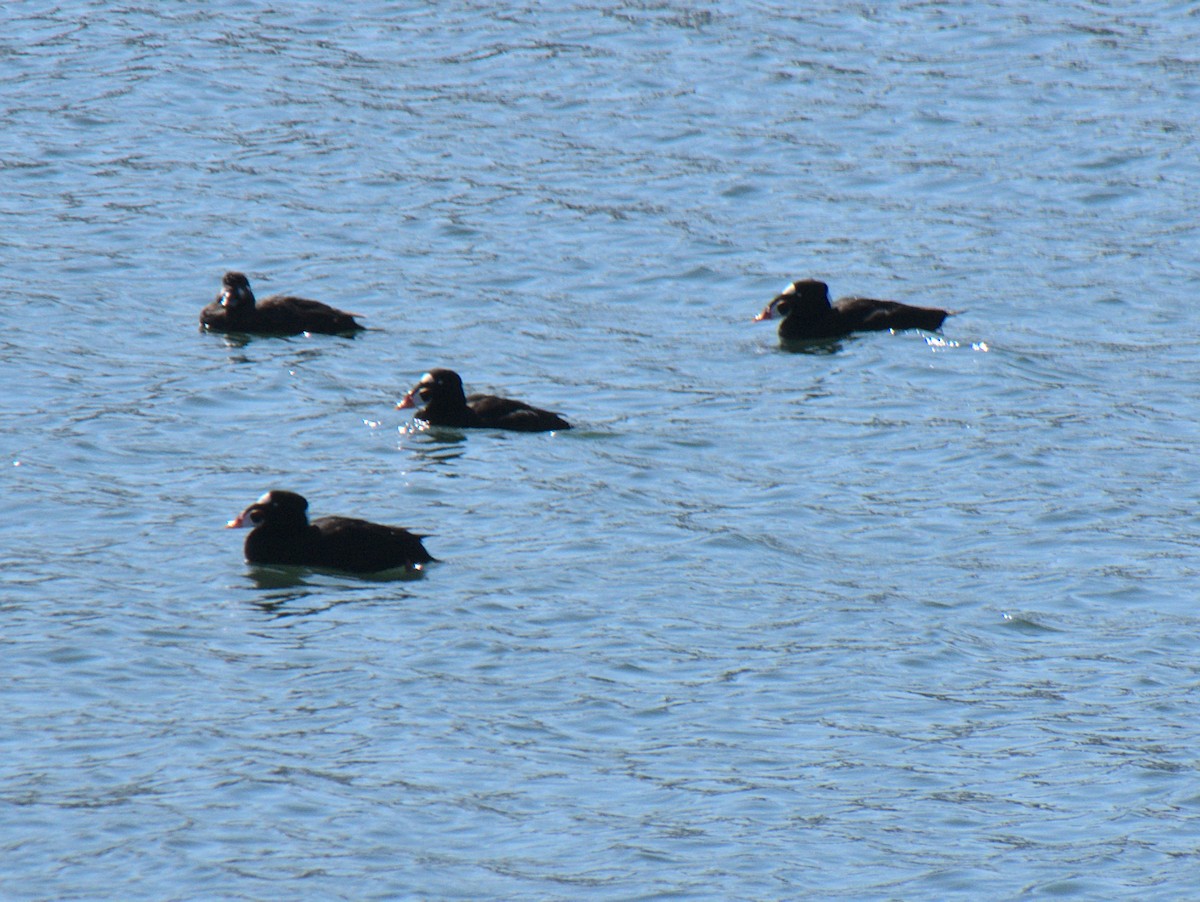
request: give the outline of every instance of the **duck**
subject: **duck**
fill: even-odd
[[[517,400],[483,394],[465,395],[461,377],[453,369],[435,368],[424,374],[414,388],[408,392],[395,407],[401,409],[415,407],[417,397],[426,405],[413,415],[433,426],[461,428],[490,428],[526,432],[542,432],[571,429],[571,425],[559,415]]]
[[[200,324],[206,330],[225,333],[231,332],[282,335],[297,335],[302,333],[347,334],[359,331],[365,328],[354,319],[361,314],[348,313],[318,301],[286,295],[273,295],[256,302],[247,277],[242,272],[230,271],[223,276],[221,294],[201,311]]]
[[[895,301],[856,297],[841,298],[831,304],[827,283],[814,279],[796,280],[769,302],[765,309],[753,319],[758,322],[782,316],[778,331],[781,338],[787,340],[803,340],[839,338],[858,331],[873,331],[919,329],[936,332],[952,312],[938,308],[914,306]]]
[[[249,563],[324,568],[357,573],[373,573],[402,567],[410,571],[422,569],[422,565],[436,560],[424,548],[421,536],[399,527],[378,524],[360,519],[337,516],[326,516],[309,521],[307,516],[308,502],[303,496],[294,492],[275,489],[267,492],[227,524],[225,528],[251,528],[244,544],[245,558]]]

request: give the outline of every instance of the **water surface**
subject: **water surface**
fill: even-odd
[[[1008,898],[1180,898],[1199,882],[1195,451],[1198,435],[1197,123],[1200,20],[1189,5],[931,3],[894,5],[561,4],[543,7],[287,4],[17,6],[0,16],[3,447],[0,894],[7,898]],[[350,514],[423,531],[440,563],[414,582],[249,568],[224,522],[272,486],[305,493],[315,514]],[[956,310],[941,334],[874,334],[799,354],[749,318],[796,277],[824,277],[836,293],[895,297]],[[296,292],[362,313],[372,330],[358,337],[231,340],[195,328],[225,269],[246,270],[259,293]],[[500,391],[561,412],[579,428],[555,436],[415,431],[393,403],[434,365],[460,370],[470,390]]]

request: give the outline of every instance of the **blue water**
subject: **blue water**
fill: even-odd
[[[1196,457],[1200,371],[1200,14],[1188,3],[715,4],[333,4],[12,4],[0,13],[0,441],[0,898],[56,898],[1085,898],[1178,899],[1200,886],[1200,637]],[[441,563],[404,582],[248,567],[224,523],[270,487],[305,493],[314,513],[360,516],[421,531]],[[797,277],[825,278],[835,293],[891,297],[958,310],[941,333],[871,334],[799,354],[750,317]],[[393,403],[434,365],[459,369],[470,390],[503,392],[561,412],[579,428],[553,436],[416,432]],[[227,268],[246,270],[259,293],[295,292],[364,314],[367,334],[233,341],[196,329]]]

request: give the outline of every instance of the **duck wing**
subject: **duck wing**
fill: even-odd
[[[256,308],[257,319],[256,327],[264,330],[297,333],[306,331],[327,334],[335,334],[360,330],[364,328],[353,318],[358,315],[346,312],[319,301],[292,296],[274,295],[258,301]]]
[[[949,312],[936,308],[914,306],[895,301],[856,297],[838,299],[833,306],[836,315],[851,329],[868,331],[920,329],[935,331],[940,328]]]
[[[472,413],[473,425],[477,426],[534,432],[570,429],[570,424],[557,414],[531,405],[518,400],[488,395],[475,394],[467,397],[467,405]]]
[[[319,539],[313,543],[314,559],[312,565],[364,573],[374,572],[403,566],[410,567],[436,560],[424,548],[421,536],[399,527],[389,526],[353,518],[332,516],[314,519],[310,525],[319,532]]]

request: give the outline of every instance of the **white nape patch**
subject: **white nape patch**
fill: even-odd
[[[228,307],[232,298],[232,292],[228,290],[222,292],[220,304],[223,307]]]

